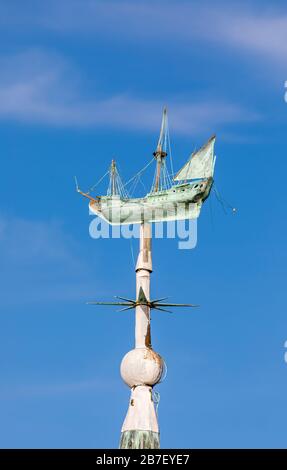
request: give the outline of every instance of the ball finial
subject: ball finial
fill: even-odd
[[[131,388],[140,385],[144,385],[153,386],[159,382],[163,374],[164,368],[164,362],[160,355],[151,349],[149,348],[137,348],[128,352],[123,358],[120,369],[123,381]]]

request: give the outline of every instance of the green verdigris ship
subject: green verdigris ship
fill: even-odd
[[[167,169],[166,158],[170,149],[166,109],[164,108],[159,139],[156,150],[153,154],[153,160],[156,164],[154,180],[150,191],[143,197],[133,198],[129,197],[126,188],[121,179],[114,160],[113,159],[108,172],[110,177],[109,187],[106,195],[93,197],[89,192],[82,192],[77,185],[77,191],[90,200],[89,205],[90,211],[112,225],[134,224],[146,222],[172,221],[174,220],[195,219],[199,216],[202,205],[209,195],[213,184],[213,177],[216,158],[214,152],[215,136],[211,137],[200,149],[193,152],[183,167],[175,174],[170,174]],[[142,173],[139,172],[132,180]]]

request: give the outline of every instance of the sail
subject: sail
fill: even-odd
[[[193,152],[187,162],[179,171],[174,177],[174,181],[189,180],[191,179],[206,178],[213,176],[215,159],[214,154],[214,150],[215,136],[212,136],[204,146],[197,151]]]

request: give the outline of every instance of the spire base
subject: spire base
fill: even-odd
[[[121,436],[119,448],[122,449],[159,449],[160,447],[159,433],[151,431],[137,430],[129,430],[121,433]]]

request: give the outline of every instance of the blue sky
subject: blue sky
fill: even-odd
[[[149,161],[157,140],[162,107],[168,105],[174,165],[178,169],[194,148],[216,131],[216,185],[227,200],[239,209],[235,216],[223,212],[214,195],[204,204],[198,227],[198,243],[195,250],[178,250],[177,240],[153,240],[152,297],[170,296],[171,301],[194,302],[202,306],[195,311],[178,311],[171,315],[155,312],[152,316],[153,346],[167,360],[168,376],[160,386],[159,416],[162,447],[286,447],[286,427],[287,365],[284,361],[284,343],[287,338],[286,303],[286,193],[285,189],[287,104],[284,100],[284,84],[287,79],[287,2],[271,2],[152,1],[16,1],[0,1],[0,138],[1,172],[0,199],[1,312],[0,345],[0,447],[117,447],[130,393],[119,377],[119,364],[124,354],[133,347],[134,313],[118,313],[112,309],[96,309],[84,303],[91,299],[108,300],[114,295],[134,296],[134,273],[129,240],[93,240],[89,235],[90,218],[87,205],[75,192],[73,177],[76,173],[84,189],[90,186],[104,173],[112,157],[116,157],[126,180]]]

